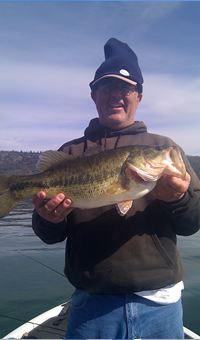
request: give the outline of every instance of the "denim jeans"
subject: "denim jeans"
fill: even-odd
[[[77,289],[72,298],[72,302],[66,334],[66,339],[184,339],[182,315],[182,306],[181,299],[176,303],[165,305],[161,305],[133,294],[119,295],[91,295],[81,290]]]

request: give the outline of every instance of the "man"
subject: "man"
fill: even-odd
[[[182,283],[185,274],[176,244],[176,235],[191,235],[200,229],[200,204],[199,200],[200,184],[183,151],[181,151],[187,170],[185,180],[165,175],[158,182],[154,190],[145,196],[133,202],[133,206],[124,217],[120,216],[113,206],[84,210],[70,208],[71,200],[60,193],[48,202],[44,201],[46,195],[43,191],[36,194],[33,201],[36,208],[33,215],[33,230],[46,243],[62,242],[67,237],[65,271],[68,280],[76,287],[72,300],[66,338],[132,338],[183,338],[183,331],[181,297]],[[142,99],[142,88],[143,80],[137,57],[128,45],[112,38],[105,45],[105,60],[96,71],[94,79],[90,84],[92,98],[96,106],[99,117],[92,120],[83,137],[65,144],[59,149],[75,156],[82,155],[87,148],[99,144],[111,149],[127,145],[176,145],[170,138],[148,133],[143,122],[135,121],[136,109]]]

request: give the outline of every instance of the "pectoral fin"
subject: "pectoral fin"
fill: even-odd
[[[124,201],[126,202],[121,202],[117,204],[117,210],[120,215],[123,216],[128,212],[132,205],[132,201]]]
[[[111,195],[116,195],[121,193],[127,190],[124,186],[123,186],[121,181],[116,181],[118,182],[115,182],[111,184],[107,187],[106,194]]]

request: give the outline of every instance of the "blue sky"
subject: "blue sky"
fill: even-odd
[[[136,120],[142,120],[147,125],[149,132],[166,135],[182,146],[188,155],[200,155],[200,26],[200,2],[196,1],[71,1],[42,1],[14,2],[0,1],[0,120],[0,150],[33,151],[55,150],[66,141],[82,136],[85,128],[93,117],[97,116],[96,108],[90,97],[89,82],[93,79],[95,70],[104,59],[103,46],[111,36],[129,44],[137,55],[144,79],[144,97],[137,110]]]

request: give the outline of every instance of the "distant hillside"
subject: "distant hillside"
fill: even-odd
[[[7,174],[5,175],[14,174],[22,174],[26,175],[36,173],[36,165],[39,158],[39,152],[30,152],[4,151],[0,151],[0,175],[2,175]]]
[[[196,173],[200,180],[200,156],[187,156],[188,159],[192,167]]]
[[[0,175],[7,174],[7,175],[12,174],[32,174],[36,172],[36,165],[39,158],[39,152],[30,152],[4,151],[0,151]],[[187,156],[189,160],[191,165],[197,174],[200,179],[200,156]]]

